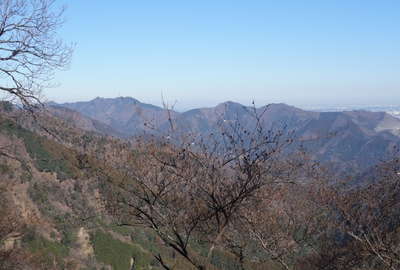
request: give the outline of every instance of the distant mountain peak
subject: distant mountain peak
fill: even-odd
[[[126,96],[126,97],[121,96],[119,97],[113,98],[109,98],[97,97],[94,99],[86,102],[90,102],[123,102],[136,104],[137,103],[141,103],[140,101],[132,97],[130,97]]]
[[[223,102],[217,105],[216,107],[225,106],[232,106],[245,107],[245,106],[239,103],[232,101],[225,101],[227,102]]]
[[[271,103],[263,107],[267,107],[281,109],[291,109],[300,110],[299,108],[289,105],[285,103]]]
[[[231,101],[226,101],[228,102],[225,102],[218,104],[215,108],[216,111],[234,111],[238,112],[243,110],[247,110],[248,107],[245,106],[239,103]]]

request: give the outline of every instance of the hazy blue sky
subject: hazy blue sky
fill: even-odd
[[[211,105],[227,100],[231,100],[249,104],[254,99],[259,104],[274,102],[282,102],[297,105],[332,104],[400,104],[400,0],[349,0],[235,1],[179,1],[89,0],[71,1],[63,0],[69,6],[66,14],[67,20],[60,34],[63,39],[77,43],[70,70],[57,74],[57,80],[62,86],[45,92],[49,99],[60,101],[88,100],[98,96],[106,97],[131,96],[146,102],[160,103],[162,93],[170,101],[178,100],[178,108]]]

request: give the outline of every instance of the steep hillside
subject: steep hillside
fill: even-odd
[[[117,183],[125,176],[117,169],[132,150],[127,142],[86,132],[75,128],[45,114],[39,117],[47,124],[46,129],[63,135],[56,138],[37,127],[38,121],[19,113],[7,114],[3,112],[0,117],[0,200],[2,204],[0,211],[0,269],[110,269],[119,270],[142,269],[161,269],[160,263],[154,258],[154,254],[162,254],[165,259],[177,269],[193,269],[190,265],[181,258],[171,253],[153,233],[141,227],[132,227],[118,226],[105,209],[103,194],[106,183]],[[236,269],[236,261],[230,253],[222,252],[214,258],[215,265],[210,265],[208,269]],[[200,254],[201,246],[196,246],[194,250]],[[15,123],[16,116],[21,124]]]
[[[259,138],[257,132],[248,134],[248,130],[258,123],[269,128],[282,129],[287,122],[301,126],[291,147],[298,148],[300,142],[316,152],[329,153],[327,160],[347,160],[347,164],[353,162],[352,152],[359,152],[365,163],[374,161],[375,155],[387,150],[397,137],[390,132],[375,130],[382,122],[388,124],[386,115],[361,112],[335,113],[310,113],[281,104],[270,105],[259,110],[266,111],[257,118],[251,115],[257,110],[229,102],[211,109],[188,111],[188,120],[197,119],[192,131],[205,134],[215,128],[228,128],[245,122],[246,129],[219,130],[226,152],[209,148],[206,140],[201,148],[199,142],[179,145],[157,140],[130,141],[100,134],[89,122],[77,122],[87,124],[87,131],[72,126],[76,112],[65,111],[71,118],[54,117],[48,112],[39,112],[34,116],[10,108],[0,107],[0,269],[80,269],[101,270],[164,269],[194,269],[220,270],[225,269],[266,269],[277,270],[286,269],[317,270],[328,261],[336,264],[336,269],[344,269],[351,261],[360,264],[383,266],[374,250],[384,242],[386,258],[396,263],[399,231],[398,158],[387,163],[378,170],[370,170],[351,181],[352,186],[331,185],[335,178],[301,152],[288,157],[285,152],[279,152],[280,144],[290,147],[285,136],[283,141],[267,130]],[[374,233],[366,236],[375,237],[379,227],[379,241],[365,243],[360,237],[360,222]],[[175,115],[178,125],[187,125],[184,114]],[[335,148],[337,152],[328,152],[329,147]],[[202,122],[216,115],[215,119]]]

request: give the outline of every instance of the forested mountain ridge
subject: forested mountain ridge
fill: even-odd
[[[163,131],[170,129],[169,119],[173,121],[176,128],[182,131],[203,135],[212,133],[219,129],[222,123],[227,124],[238,124],[250,128],[254,121],[254,115],[260,116],[260,121],[265,129],[284,129],[288,131],[292,131],[297,143],[293,144],[293,148],[303,147],[319,161],[327,162],[339,170],[345,167],[355,171],[364,170],[376,164],[377,160],[381,161],[393,154],[393,148],[399,145],[400,139],[400,120],[384,112],[353,111],[341,112],[314,112],[302,110],[285,104],[271,104],[259,107],[244,106],[238,103],[232,102],[221,103],[215,107],[195,109],[180,113],[175,111],[165,109],[152,105],[142,103],[135,99],[127,97],[113,99],[97,98],[91,101],[85,102],[58,104],[57,107],[64,107],[76,111],[109,127],[108,129],[98,129],[99,133],[105,130],[109,133],[122,137],[136,136],[145,133],[152,133],[152,130]]]

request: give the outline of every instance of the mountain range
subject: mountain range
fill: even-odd
[[[141,157],[147,153],[147,148],[138,148],[130,137],[153,131],[153,127],[161,131],[169,129],[170,117],[177,130],[207,134],[225,125],[239,125],[252,128],[257,120],[266,130],[286,128],[287,133],[293,130],[294,142],[288,150],[294,151],[302,146],[316,159],[332,165],[334,170],[345,173],[352,169],[357,173],[356,178],[345,178],[350,185],[346,186],[345,193],[357,186],[368,191],[376,184],[377,190],[368,199],[371,203],[372,210],[367,212],[369,222],[370,213],[378,216],[379,222],[391,228],[397,226],[398,214],[398,193],[394,186],[381,186],[382,177],[393,177],[393,184],[397,183],[399,170],[398,159],[394,159],[379,167],[374,165],[387,158],[393,147],[399,144],[399,120],[385,113],[361,111],[337,112],[310,112],[283,104],[271,104],[258,108],[227,101],[214,107],[195,109],[181,113],[142,103],[132,98],[104,99],[99,98],[92,101],[66,104],[49,104],[48,111],[38,112],[35,117],[6,103],[0,103],[0,213],[0,269],[113,269],[117,270],[140,269],[163,269],[156,256],[161,256],[176,269],[194,269],[187,261],[169,248],[151,229],[140,226],[134,216],[122,216],[125,212],[120,203],[135,201],[133,193],[123,194],[120,187],[126,181],[137,181],[136,172],[144,171],[153,173],[154,163],[142,161]],[[271,190],[276,196],[272,196],[273,201],[282,202],[295,198],[287,207],[280,210],[280,203],[267,203],[280,213],[295,215],[296,219],[289,219],[290,224],[295,220],[294,229],[307,228],[309,219],[317,218],[318,233],[312,232],[312,240],[327,228],[320,222],[321,216],[333,216],[335,221],[337,215],[320,215],[321,211],[337,193],[325,193],[319,177],[316,185],[318,196],[322,195],[322,202],[302,203],[316,191],[300,188],[304,185],[288,185],[288,197],[282,196],[280,184]],[[241,267],[235,254],[221,245],[216,250],[206,269],[265,269],[278,270],[283,269],[268,256],[266,260],[246,260],[246,267]],[[206,244],[194,238],[190,248],[193,255],[202,260],[207,260]],[[355,211],[364,212],[363,193],[350,202]],[[338,237],[335,229],[333,240],[339,242],[340,254],[353,252],[353,244],[343,253],[342,237]],[[329,172],[317,170],[331,185],[338,178]],[[164,166],[160,166],[161,171],[155,171],[156,183],[164,183]],[[292,161],[306,169],[310,168],[308,162],[301,157]],[[307,214],[307,207],[316,205],[318,214]],[[302,176],[292,175],[290,169],[286,172],[294,180],[301,182]],[[181,160],[185,155],[185,151],[180,151],[172,160]],[[337,196],[338,203],[333,204],[334,209],[347,201]],[[277,163],[283,166],[285,176],[288,163],[283,159]],[[183,193],[167,190],[166,197]],[[148,147],[151,156],[160,149]],[[256,210],[257,217],[270,211]],[[359,229],[359,218],[355,214],[355,227]],[[193,175],[198,175],[197,163],[193,164],[194,171]],[[195,209],[193,204],[188,204],[190,213]],[[288,241],[285,237],[282,241],[284,250]],[[306,222],[296,220],[303,215]],[[278,231],[278,239],[285,235]],[[177,180],[172,170],[172,181]],[[262,229],[267,223],[262,219]],[[380,212],[382,205],[388,208]],[[389,240],[397,238],[391,234]],[[183,205],[173,197],[173,201]],[[202,188],[204,181],[197,186]],[[286,231],[287,225],[281,227]],[[360,252],[366,253],[363,247]]]
[[[170,120],[181,130],[199,134],[208,134],[214,131],[224,122],[236,122],[246,127],[251,127],[255,120],[254,115],[258,115],[260,122],[265,129],[277,129],[284,128],[294,133],[295,142],[291,148],[303,147],[314,157],[320,161],[327,162],[338,168],[349,168],[357,170],[364,170],[388,157],[400,142],[400,120],[384,112],[356,111],[334,112],[322,112],[308,111],[284,104],[271,104],[260,107],[246,106],[230,101],[222,103],[214,107],[193,109],[185,112],[179,112],[144,103],[130,97],[120,97],[118,98],[97,98],[90,101],[58,104],[51,103],[50,110],[53,114],[70,122],[82,129],[123,138],[127,138],[149,132],[153,129],[160,130],[165,130],[169,128]]]

